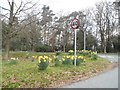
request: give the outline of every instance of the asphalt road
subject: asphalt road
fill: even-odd
[[[67,85],[60,88],[118,88],[118,67],[117,67],[113,69],[109,71],[108,71],[96,76],[90,78],[85,80],[70,84],[71,85]],[[110,55],[100,54],[97,56],[103,57],[115,62],[118,62],[118,55]]]

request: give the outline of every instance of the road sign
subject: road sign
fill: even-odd
[[[75,19],[72,20],[71,25],[72,29],[76,29],[79,28],[80,22],[79,20],[75,18]]]
[[[80,22],[79,20],[75,18],[75,19],[72,20],[71,25],[72,29],[76,29],[79,28]],[[74,47],[74,60],[75,58],[74,62],[74,66],[76,66],[76,37],[77,33],[76,30],[74,30],[75,34],[74,36],[75,36],[74,40],[75,38]]]

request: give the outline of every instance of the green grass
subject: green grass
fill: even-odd
[[[101,54],[112,55],[118,55],[120,53],[99,53],[97,54]]]
[[[98,58],[98,60],[94,61],[91,60],[87,57],[86,56],[87,61],[83,63],[79,66],[75,67],[73,65],[69,66],[65,66],[63,65],[56,67],[51,64],[46,70],[42,71],[38,70],[37,63],[37,61],[31,62],[31,60],[27,59],[23,61],[23,60],[18,61],[18,63],[14,65],[9,64],[9,62],[7,61],[3,61],[2,64],[2,87],[5,88],[35,88],[44,87],[48,87],[54,83],[55,82],[61,80],[66,80],[70,78],[72,77],[70,76],[81,75],[85,75],[89,72],[95,73],[96,72],[104,69],[104,67],[111,63],[107,60],[102,58]],[[28,53],[12,53],[12,56],[26,55]],[[29,53],[29,55],[41,55],[44,53],[37,53],[39,54],[33,53]],[[54,53],[45,53],[43,54],[52,55],[50,54],[54,55]]]
[[[33,56],[46,55],[56,55],[56,52],[10,52],[10,57],[20,57]],[[68,53],[62,52],[61,55],[68,55]],[[4,52],[3,53],[4,55]]]

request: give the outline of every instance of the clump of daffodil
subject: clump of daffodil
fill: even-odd
[[[68,65],[72,65],[73,64],[74,65],[75,56],[73,55],[66,55],[68,56],[63,56],[61,60],[62,60],[62,64]],[[76,63],[77,67],[81,62],[85,61],[84,60],[83,56],[79,56],[81,55],[77,56],[76,57]]]
[[[50,60],[52,59],[47,56],[39,56],[38,59],[38,64],[39,70],[44,70],[48,67],[49,63],[49,59]]]
[[[32,61],[31,59],[32,62],[36,60],[34,59],[37,59],[37,56],[32,56]]]
[[[97,60],[98,59],[97,52],[91,52],[91,60]]]
[[[74,51],[72,50],[67,51],[69,52],[69,55],[73,55],[74,53]]]
[[[17,64],[18,62],[18,58],[9,58],[11,59],[7,61],[9,61],[9,64]]]
[[[52,59],[51,60],[53,59],[53,64],[54,62],[55,66],[59,66],[60,64],[69,65],[73,65],[74,64],[75,56],[73,55],[66,55],[61,57],[52,55]],[[80,55],[77,55],[76,58],[76,62],[78,66],[81,62],[85,61],[84,60],[84,57]],[[42,56],[41,56],[38,58],[46,58]],[[39,62],[41,62],[40,60]]]
[[[92,54],[97,54],[97,52],[92,52]]]
[[[62,59],[62,64],[67,65],[71,65],[72,63],[72,61],[71,56],[63,56]]]
[[[37,56],[32,56],[32,58],[37,58]]]
[[[68,52],[75,52],[73,50],[69,50]]]

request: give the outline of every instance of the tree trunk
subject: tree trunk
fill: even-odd
[[[5,54],[4,59],[7,60],[9,59],[9,55],[10,45],[10,39],[8,38],[6,39],[5,50]]]
[[[63,45],[63,52],[65,52],[65,46],[67,45]]]
[[[34,45],[32,45],[32,52],[36,51],[35,50]]]
[[[14,19],[13,21],[13,15],[14,5],[14,1],[12,0],[12,4],[10,6],[10,13],[9,22],[8,29],[9,29],[6,36],[5,47],[5,57],[4,55],[3,59],[8,60],[9,56],[10,44],[10,32],[12,29]]]
[[[106,53],[106,44],[104,47],[104,53]]]

